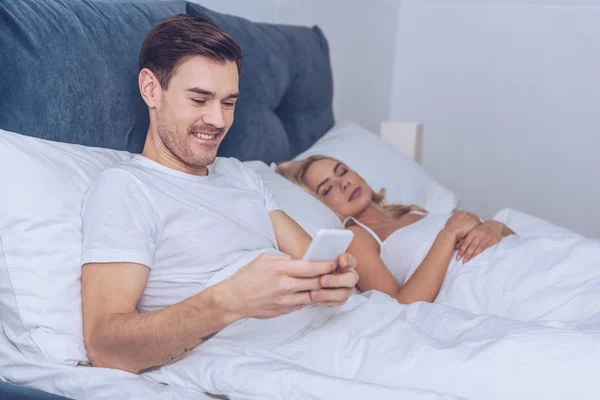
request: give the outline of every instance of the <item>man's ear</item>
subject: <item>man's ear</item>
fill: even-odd
[[[140,71],[138,78],[138,82],[140,93],[149,108],[155,108],[160,101],[161,91],[161,87],[159,82],[153,72],[146,68],[145,68]]]

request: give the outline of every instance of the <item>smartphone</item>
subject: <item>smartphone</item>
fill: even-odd
[[[353,232],[348,230],[340,229],[322,229],[317,232],[303,258],[304,260],[311,261],[335,261],[342,254],[346,251],[353,238]]]

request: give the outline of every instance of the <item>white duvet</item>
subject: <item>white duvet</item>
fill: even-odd
[[[600,241],[577,237],[559,238],[527,237],[512,235],[464,265],[454,262],[451,266],[436,302],[453,306],[477,314],[494,314],[513,319],[524,320],[541,320],[583,322],[600,321]]]
[[[388,296],[374,291],[355,296],[341,309],[313,307],[271,320],[249,319],[230,326],[177,363],[146,375],[147,379],[225,394],[232,398],[308,399],[359,398],[396,399],[453,398],[476,399],[600,399],[600,384],[597,378],[597,367],[600,363],[600,242],[582,237],[520,213],[505,211],[496,219],[514,219],[514,229],[518,232],[464,265],[453,265],[435,304],[419,303],[408,306],[399,305]]]
[[[202,392],[227,395],[231,399],[411,399],[419,400],[456,399],[490,400],[499,399],[600,399],[600,382],[597,377],[600,358],[600,242],[582,237],[538,219],[510,210],[504,210],[495,217],[507,223],[519,234],[505,240],[464,265],[453,265],[435,304],[421,303],[405,306],[376,291],[353,296],[343,308],[312,307],[278,318],[266,320],[249,319],[233,324],[175,364],[138,376],[104,369],[40,366],[9,362],[1,356],[0,369],[11,368],[7,378],[16,383],[34,386],[76,398],[96,399],[111,398],[203,398]],[[14,360],[19,356],[15,350],[5,354]],[[233,271],[223,271],[222,279]]]

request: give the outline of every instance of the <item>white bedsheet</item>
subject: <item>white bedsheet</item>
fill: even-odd
[[[464,265],[459,262],[452,262],[436,302],[449,305],[478,314],[494,314],[518,320],[541,320],[583,322],[600,321],[600,241],[586,238],[542,221],[537,223],[524,214],[513,213],[506,214],[506,219],[515,220],[517,234],[506,237],[497,245],[490,248]]]
[[[584,238],[525,214],[508,211],[503,216],[512,219],[518,232],[464,265],[453,264],[435,304],[399,305],[389,297],[376,292],[355,296],[340,311],[314,307],[272,320],[247,320],[228,328],[178,363],[149,374],[153,380],[228,394],[232,398],[319,399],[342,398],[415,398],[447,395],[468,399],[562,399],[566,398],[599,399],[600,391],[596,376],[596,367],[600,361],[600,242]]]
[[[420,303],[402,307],[389,297],[375,291],[356,296],[337,312],[321,308],[306,309],[287,316],[269,320],[250,319],[228,328],[179,362],[147,375],[156,381],[207,389],[211,392],[224,393],[234,399],[324,399],[340,398],[415,399],[460,398],[477,400],[534,399],[600,399],[600,387],[597,380],[597,366],[600,359],[600,327],[597,323],[566,326],[566,324],[516,321],[493,316],[479,316],[438,304]]]
[[[0,331],[0,377],[17,384],[31,386],[73,398],[98,399],[205,399],[203,392],[226,394],[232,399],[412,399],[416,400],[463,399],[599,399],[600,389],[596,376],[600,355],[600,244],[526,215],[508,210],[500,218],[511,218],[518,235],[505,241],[465,265],[450,271],[436,304],[419,303],[408,306],[399,305],[387,296],[374,291],[355,296],[341,309],[312,307],[276,319],[264,320],[249,319],[230,326],[177,363],[140,376],[115,370],[33,364],[18,352]],[[219,280],[233,271],[223,271]]]
[[[171,387],[152,382],[137,375],[111,369],[84,367],[74,367],[49,364],[32,363],[13,346],[6,337],[0,320],[0,379],[12,383],[23,386],[29,386],[74,399],[107,400],[136,400],[140,399],[151,400],[171,399],[176,400],[195,400],[210,399],[201,392],[183,387]]]

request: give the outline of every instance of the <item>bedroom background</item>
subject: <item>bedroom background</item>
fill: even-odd
[[[266,27],[256,36],[256,24],[183,4],[97,5],[81,0],[0,0],[0,46],[3,71],[0,123],[0,180],[11,189],[8,196],[0,196],[3,225],[0,230],[0,359],[0,367],[0,385],[0,395],[32,387],[74,398],[121,398],[123,393],[136,393],[138,398],[198,398],[198,391],[187,386],[208,376],[170,387],[116,370],[73,367],[89,361],[83,347],[80,298],[81,220],[78,207],[93,177],[126,154],[68,144],[74,142],[130,149],[140,144],[146,112],[134,84],[136,45],[156,17],[183,12],[209,13],[246,43],[254,68],[245,77],[252,109],[239,102],[234,151],[263,150],[261,160],[287,156],[285,152],[307,139],[312,144],[319,119],[331,122],[329,62],[320,29]],[[597,237],[595,138],[589,134],[596,105],[595,20],[598,13],[592,3],[457,3],[368,0],[223,0],[197,0],[200,4],[255,20],[321,26],[327,35],[336,77],[335,111],[338,122],[353,120],[376,133],[384,120],[419,121],[425,124],[424,167],[462,198],[464,206],[488,218],[496,208],[513,206]],[[404,204],[430,202],[456,206],[452,192],[425,183],[423,170],[372,134],[355,128],[356,139],[336,126],[324,140],[306,150],[324,154],[349,153],[348,162],[373,168],[373,187],[395,186]],[[467,398],[490,398],[478,391],[485,390],[502,400],[510,382],[522,398],[536,397],[521,388],[538,389],[527,374],[514,377],[514,358],[506,357],[510,339],[492,347],[502,357],[491,364],[486,352],[479,351],[481,364],[469,364],[473,374],[461,373],[465,354],[447,350],[455,347],[428,347],[443,358],[453,353],[458,380],[442,372],[436,381],[450,386],[438,389]],[[528,364],[539,384],[552,398],[586,398],[596,388],[592,367],[600,352],[567,350],[536,338],[518,354],[536,357],[536,343],[546,361]],[[400,398],[398,391],[386,397],[345,379],[337,382],[320,374],[300,385],[296,383],[308,376],[300,368],[291,375],[267,374],[272,384],[260,385],[253,369],[241,374],[225,368],[232,380],[251,385],[239,387],[226,379],[209,391],[221,394],[234,389],[245,399],[250,391],[285,394],[302,389],[315,398],[331,399],[330,393],[348,393],[351,397]],[[466,286],[455,286],[457,294],[478,290],[484,303],[493,298],[487,282],[505,293],[504,277],[512,278],[532,298],[531,286],[537,287],[541,303],[563,304],[558,283],[565,283],[563,294],[573,299],[571,281],[538,269],[538,275],[527,273],[539,265],[533,257],[529,270],[519,261],[514,269],[490,268],[500,279],[477,267]],[[583,241],[546,222],[509,210],[498,218],[526,237],[543,235],[546,248],[559,253],[566,248],[548,243],[579,244],[568,253],[591,267],[587,273],[568,268],[557,268],[582,280],[579,289],[593,288],[600,241]],[[327,208],[258,161],[264,175],[278,181],[278,200],[289,199],[289,209],[311,215],[303,221],[315,231],[321,226],[341,223]],[[459,332],[438,307],[419,314],[431,329],[422,340]],[[472,355],[472,340],[482,333],[467,320],[459,337]],[[414,377],[425,391],[431,390],[431,368],[423,363],[425,373]],[[269,34],[281,29],[295,33],[290,43]],[[282,81],[284,99],[264,104]],[[587,348],[578,331],[566,341]],[[322,214],[305,205],[303,197],[321,207]],[[424,342],[416,340],[403,348],[420,350]],[[267,131],[280,121],[287,121],[286,129]],[[576,265],[572,257],[560,257],[561,264]],[[482,375],[492,385],[473,385]],[[39,141],[35,136],[54,138],[62,143]],[[96,82],[94,96],[88,96],[89,82]],[[297,112],[312,111],[309,118],[297,118]],[[548,379],[548,367],[562,379]],[[265,139],[284,144],[279,147],[264,144]],[[396,180],[389,179],[384,172],[393,170]],[[528,248],[526,256],[544,254]],[[435,357],[420,360],[440,365]],[[442,323],[451,331],[439,331],[437,324]],[[504,328],[492,331],[505,338]],[[485,334],[482,346],[489,348]]]
[[[600,238],[600,163],[599,150],[600,84],[600,0],[468,0],[456,1],[426,0],[251,0],[193,0],[214,10],[264,22],[310,25],[319,24],[329,41],[335,81],[334,106],[336,120],[349,119],[374,132],[379,132],[379,123],[389,120],[425,123],[422,163],[440,182],[459,196],[463,207],[487,218],[502,207],[512,207],[542,217],[586,235]]]

